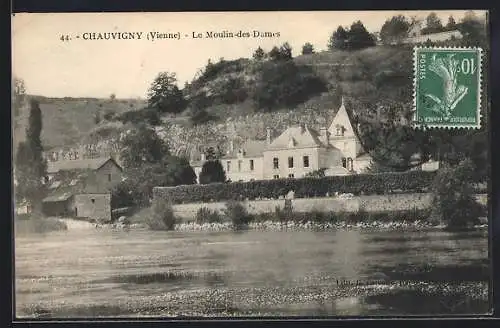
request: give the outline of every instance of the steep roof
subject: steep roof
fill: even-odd
[[[311,148],[324,146],[319,139],[319,134],[315,131],[304,125],[302,126],[298,126],[290,127],[274,140],[270,144],[267,149],[272,150],[285,149],[291,146],[290,142],[293,141],[293,147],[300,148]]]
[[[46,202],[63,201],[67,199],[73,195],[73,194],[86,192],[86,187],[84,183],[85,179],[93,172],[90,168],[85,170],[70,170],[57,172],[54,176],[48,183],[48,196],[42,201]]]
[[[47,162],[47,173],[53,174],[62,171],[80,170],[85,169],[97,170],[109,161],[112,161],[118,168],[122,169],[120,165],[111,157],[105,157],[101,158],[81,159],[70,160],[66,160],[51,162]]]
[[[240,149],[244,152],[244,157],[258,157],[262,156],[267,147],[267,141],[263,140],[246,140],[240,147],[236,147],[230,152],[222,158],[234,158],[238,157]]]
[[[48,190],[48,196],[42,201],[46,202],[63,201],[76,194],[95,193],[108,193],[110,189],[100,186],[99,184],[91,183],[91,179],[98,179],[95,169],[73,169],[75,170],[58,171],[47,184]]]
[[[344,100],[342,96],[342,98],[341,105],[332,121],[332,122],[328,130],[332,135],[333,136],[335,136],[336,130],[336,126],[338,125],[342,125],[345,129],[345,131],[349,134],[351,134],[357,137],[356,132],[353,127],[352,124],[353,119],[352,114],[353,113],[348,112],[344,104]]]

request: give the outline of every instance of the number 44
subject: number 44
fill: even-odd
[[[68,41],[70,40],[69,35],[61,35],[60,40],[64,42],[64,41]]]

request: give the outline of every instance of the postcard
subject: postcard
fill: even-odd
[[[18,13],[12,15],[12,110],[15,253],[14,303],[16,319],[185,318],[326,317],[489,314],[491,310],[489,242],[490,138],[488,79],[490,49],[487,10],[369,11],[110,13]]]

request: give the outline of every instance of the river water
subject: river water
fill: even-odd
[[[415,231],[374,231],[355,229],[327,231],[266,232],[260,231],[228,232],[164,232],[141,230],[119,231],[71,228],[67,231],[15,237],[16,313],[18,317],[54,318],[124,316],[290,316],[454,314],[487,313],[489,309],[488,293],[489,271],[487,230],[453,233],[435,229]]]

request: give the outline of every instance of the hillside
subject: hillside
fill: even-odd
[[[221,90],[239,91],[247,95],[255,88],[258,75],[262,73],[262,68],[252,60],[244,59],[213,64],[216,69],[195,78],[184,91],[187,99],[192,99],[201,94],[210,100],[205,104],[205,110],[216,117],[215,121],[192,128],[188,118],[190,107],[183,113],[176,115],[163,115],[162,119],[165,130],[183,135],[170,136],[174,147],[180,147],[179,143],[202,141],[218,142],[226,138],[230,130],[237,131],[236,137],[245,138],[262,138],[265,133],[265,124],[276,128],[277,132],[290,124],[295,124],[303,121],[315,127],[324,124],[335,114],[333,110],[337,108],[340,94],[345,95],[360,114],[367,116],[371,115],[368,108],[363,108],[362,103],[369,103],[375,99],[410,101],[412,77],[411,52],[410,48],[378,46],[355,52],[338,51],[299,56],[292,60],[299,67],[298,76],[319,77],[324,83],[325,89],[313,94],[294,106],[278,106],[270,110],[258,109],[249,97],[232,98],[228,101],[218,101]],[[46,149],[78,143],[103,126],[110,126],[104,121],[96,125],[95,118],[97,112],[103,120],[105,112],[120,114],[129,111],[144,108],[147,103],[143,100],[56,98],[34,97],[39,100],[43,116],[43,129],[42,136]],[[238,82],[235,88],[228,88],[224,84]],[[18,131],[23,131],[24,124],[20,123]],[[232,121],[236,124],[226,125],[226,121]]]
[[[96,126],[95,118],[98,112],[102,119],[105,113],[115,113],[119,114],[128,111],[145,107],[145,101],[138,99],[117,99],[75,98],[49,98],[41,96],[28,96],[39,101],[43,119],[42,139],[46,149],[78,143],[83,138]],[[14,141],[18,141],[23,140],[29,112],[27,106],[24,106],[18,117],[14,119]]]

